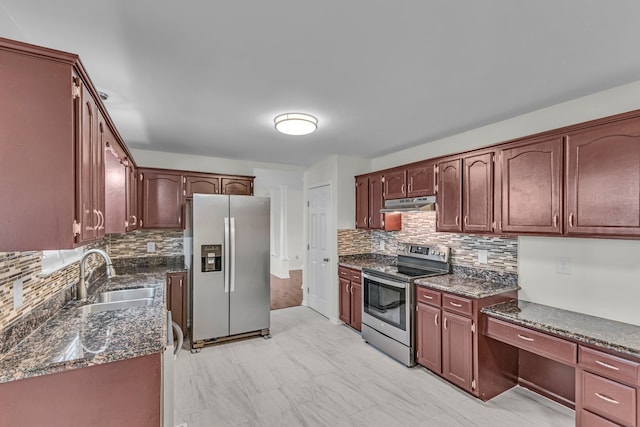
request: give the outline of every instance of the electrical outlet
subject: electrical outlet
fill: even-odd
[[[481,264],[487,264],[488,262],[488,251],[486,250],[481,250],[483,249],[479,250],[478,251],[478,263]]]
[[[152,253],[156,251],[156,246],[155,242],[147,242],[147,253]]]
[[[571,258],[565,257],[560,257],[557,259],[556,272],[560,274],[570,275],[571,273]]]
[[[15,310],[19,308],[23,305],[23,279],[18,279],[14,281],[13,286],[13,309]]]
[[[385,250],[385,241],[383,240],[382,239],[379,243],[379,249],[383,251]]]

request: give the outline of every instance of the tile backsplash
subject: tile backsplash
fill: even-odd
[[[374,253],[390,255],[395,255],[399,242],[407,242],[423,244],[436,244],[451,247],[451,262],[453,266],[466,267],[475,269],[496,271],[500,273],[517,274],[517,250],[518,242],[517,237],[494,236],[435,232],[435,211],[402,213],[402,230],[393,232],[346,229],[338,231],[338,256],[362,253]],[[487,250],[487,264],[482,264],[478,262],[478,250]],[[382,250],[381,242],[385,242]]]
[[[79,273],[79,263],[72,264],[46,277],[38,277],[42,269],[42,251],[16,252],[0,253],[0,332],[18,318],[31,315],[34,319],[28,321],[37,323],[44,313],[32,313],[37,307],[40,312],[46,313],[57,310],[73,296],[73,285],[77,282]],[[86,249],[99,248],[107,251],[113,260],[124,258],[183,256],[183,232],[170,230],[140,230],[131,233],[108,235],[100,241],[86,246]],[[13,310],[13,288],[15,280],[22,280],[23,292],[23,303],[18,309]],[[89,261],[92,268],[102,263],[102,259],[94,255]],[[147,242],[155,242],[155,252],[147,252]]]

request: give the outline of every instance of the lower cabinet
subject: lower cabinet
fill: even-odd
[[[340,266],[339,269],[339,284],[340,288],[339,297],[339,318],[353,328],[359,331],[361,330],[362,314],[362,294],[361,271]]]
[[[503,343],[490,341],[482,334],[478,333],[478,325],[485,321],[485,316],[479,312],[482,307],[510,300],[516,297],[515,291],[485,298],[477,299],[466,298],[438,291],[422,286],[416,286],[416,360],[419,364],[480,399],[487,400],[501,393],[515,385],[514,379],[501,374],[502,364],[514,358],[517,365],[517,353],[509,346]]]
[[[166,290],[166,305],[172,316],[172,320],[179,325],[185,337],[187,333],[187,309],[186,305],[187,299],[187,273],[185,271],[167,273],[166,278],[167,283]]]

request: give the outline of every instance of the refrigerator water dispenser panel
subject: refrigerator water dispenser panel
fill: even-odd
[[[201,272],[207,272],[222,271],[222,244],[212,244],[210,245],[201,245]]]

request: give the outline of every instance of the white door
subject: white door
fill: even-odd
[[[309,189],[308,230],[308,249],[309,272],[307,277],[308,281],[308,305],[326,317],[330,317],[329,290],[330,282],[330,262],[337,262],[330,259],[329,236],[330,209],[331,205],[330,192],[330,185],[326,185]]]

